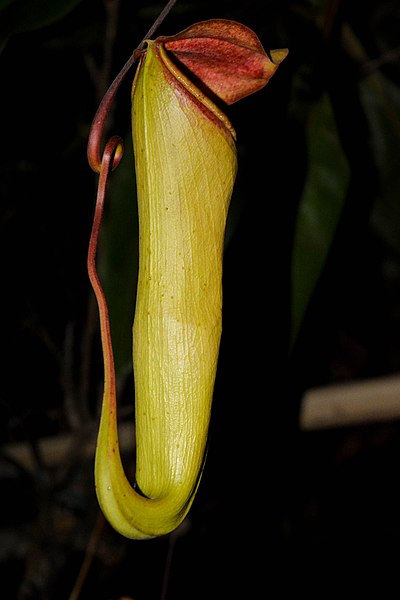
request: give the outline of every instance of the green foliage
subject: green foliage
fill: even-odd
[[[364,108],[369,120],[375,161],[380,173],[381,187],[372,216],[373,226],[395,254],[400,254],[400,171],[399,165],[400,149],[400,89],[387,77],[380,72],[374,72],[360,83],[360,92]]]
[[[0,54],[13,34],[36,30],[50,25],[62,19],[83,0],[0,0]]]
[[[309,302],[329,252],[344,205],[350,173],[346,158],[340,144],[333,113],[328,95],[324,94],[310,109],[307,124],[306,134],[308,153],[307,174],[297,216],[292,263],[292,303],[291,325],[292,344],[296,338]]]

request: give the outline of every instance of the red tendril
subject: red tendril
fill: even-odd
[[[117,167],[123,155],[123,141],[121,137],[117,136],[113,136],[109,141],[113,140],[112,144],[107,143],[104,150],[103,154],[101,154],[101,146],[102,136],[106,119],[117,92],[123,80],[130,69],[143,52],[146,40],[150,38],[163,21],[174,5],[177,0],[169,0],[169,1],[143,39],[116,77],[105,94],[99,106],[92,123],[88,142],[87,153],[89,165],[96,173],[100,173],[102,165],[106,152],[111,152],[113,156],[113,160],[111,166],[111,171]]]

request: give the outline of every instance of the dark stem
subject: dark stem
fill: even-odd
[[[152,36],[159,27],[173,7],[176,4],[177,0],[169,0],[169,1],[162,11],[145,36],[142,41],[137,48],[137,50],[142,50],[145,44],[146,40],[152,37]]]

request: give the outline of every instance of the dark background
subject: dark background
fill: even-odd
[[[86,272],[86,257],[97,179],[87,164],[86,147],[90,124],[103,93],[162,9],[162,4],[129,0],[1,1],[0,6],[1,79],[0,130],[1,357],[0,572],[4,599],[119,599],[282,598],[287,592],[326,598],[374,591],[379,598],[397,597],[400,532],[398,478],[400,454],[400,428],[397,420],[308,432],[301,429],[298,416],[304,392],[313,386],[394,374],[400,371],[400,109],[400,7],[397,1],[179,1],[158,32],[171,35],[197,21],[212,18],[231,18],[246,24],[257,33],[266,49],[289,47],[289,55],[265,89],[227,109],[238,135],[239,170],[229,222],[224,267],[224,325],[206,469],[190,516],[176,533],[157,540],[138,542],[119,537],[99,516],[93,481],[93,453],[103,379],[97,313]],[[137,255],[137,224],[131,150],[128,144],[123,162],[111,181],[98,265],[109,295],[119,377],[121,426],[133,423],[133,381],[128,365]],[[319,147],[332,129],[308,127],[323,98],[328,99],[333,115],[333,133],[340,147],[321,165],[342,210],[332,222],[325,195],[314,196],[319,217],[314,227],[328,251],[299,324],[293,317],[296,298],[291,269],[297,248],[298,217]],[[129,139],[131,73],[118,93],[109,129]],[[123,447],[128,470],[135,458],[132,443]],[[347,164],[347,179],[338,179],[336,166],[341,159]]]

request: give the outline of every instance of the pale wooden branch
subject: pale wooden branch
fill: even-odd
[[[91,459],[94,457],[96,442],[96,435],[94,430],[92,434],[88,434],[84,442],[80,442],[78,449],[76,436],[72,433],[58,434],[55,436],[42,438],[37,440],[38,447],[46,469],[55,469],[61,467],[69,462],[71,454],[78,450],[80,460]],[[37,471],[37,462],[32,453],[30,445],[25,442],[13,442],[5,445],[2,449],[2,455],[21,467],[25,471],[32,474]],[[122,423],[119,427],[119,440],[122,453],[129,453],[134,450],[134,439],[135,439],[133,419],[131,423]]]
[[[306,431],[349,426],[357,426],[370,423],[377,423],[395,420],[400,420],[400,374],[382,377],[337,384],[310,389],[303,395],[299,420],[300,429]]]

